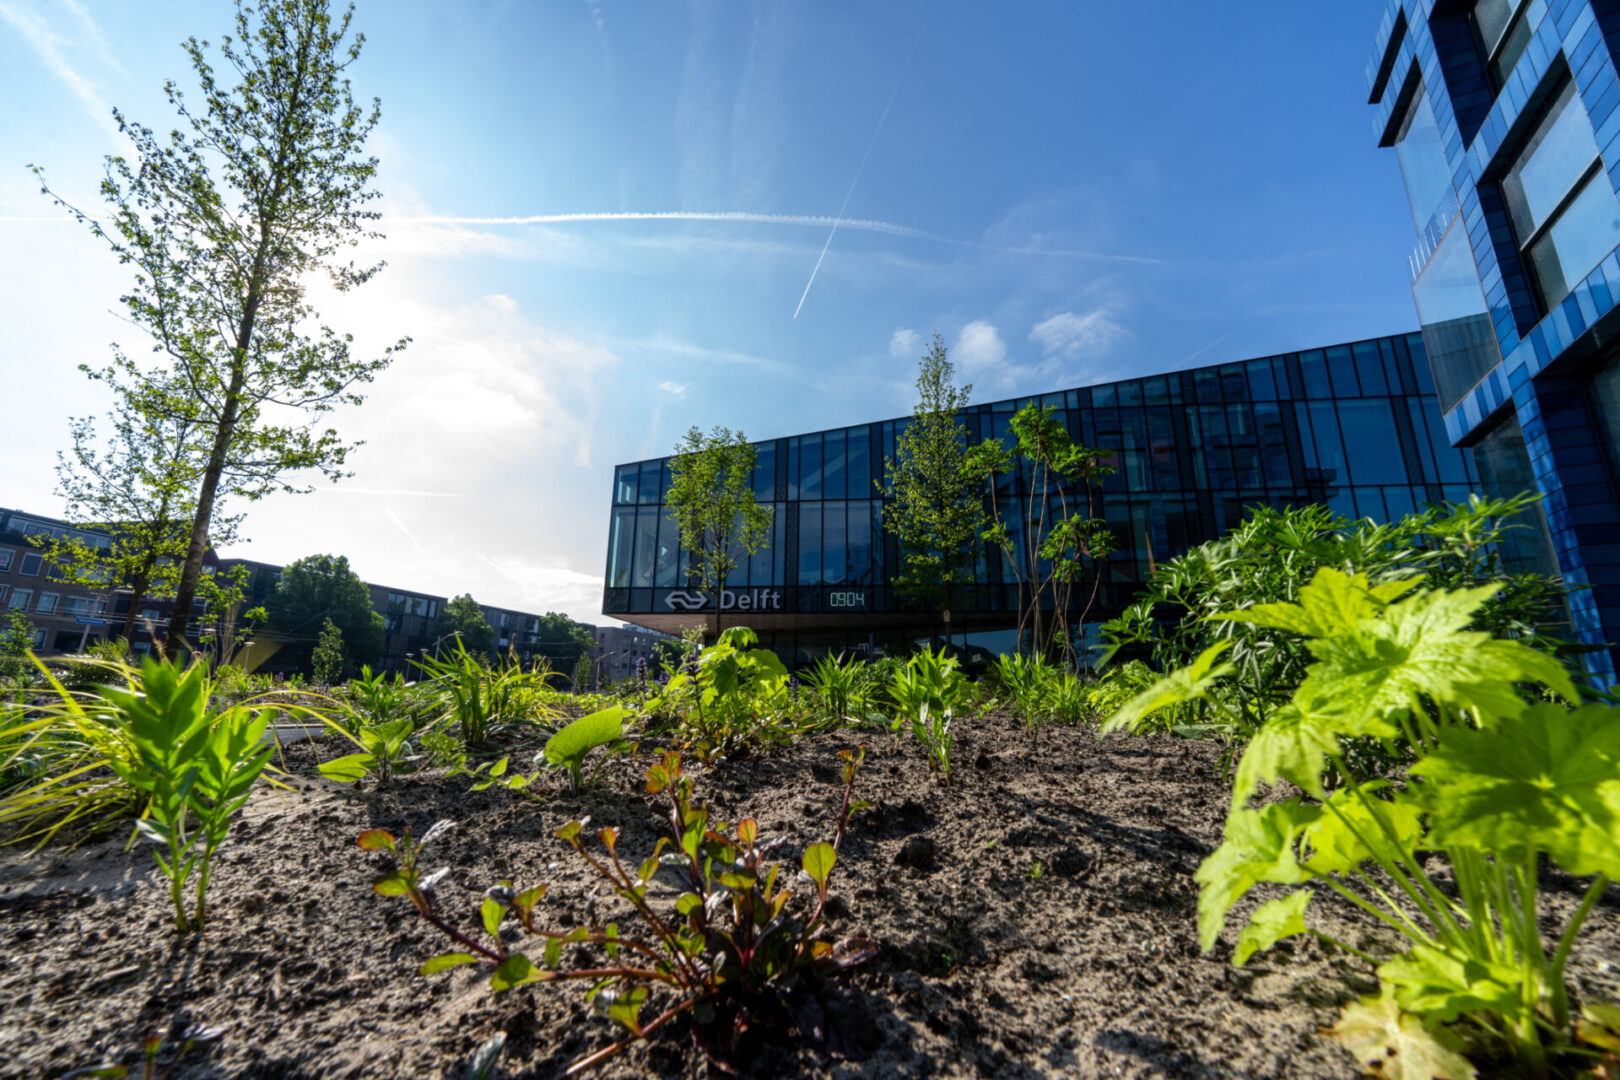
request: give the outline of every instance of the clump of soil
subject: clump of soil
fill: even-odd
[[[1374,988],[1361,963],[1299,938],[1234,970],[1229,939],[1207,957],[1196,946],[1194,869],[1218,842],[1227,799],[1214,746],[1167,737],[1096,740],[1089,730],[1051,729],[1034,747],[1007,716],[961,723],[957,788],[936,789],[918,747],[874,736],[856,795],[875,804],[854,817],[833,878],[832,928],[878,941],[881,955],[852,978],[884,1036],[870,1061],[834,1062],[783,1031],[764,1040],[744,1067],[749,1076],[1134,1077],[1350,1077],[1355,1061],[1319,1034],[1346,999]],[[306,777],[257,792],[218,860],[207,933],[178,939],[171,928],[166,887],[144,849],[123,853],[123,836],[73,849],[0,854],[0,1076],[51,1076],[104,1061],[138,1062],[140,1039],[153,1028],[204,1031],[209,1038],[177,1062],[173,1077],[461,1077],[475,1050],[498,1031],[508,1036],[497,1076],[551,1078],[619,1033],[587,1008],[580,986],[531,985],[497,996],[474,967],[421,978],[415,969],[448,944],[403,901],[374,896],[368,882],[389,860],[354,844],[364,828],[424,831],[440,817],[459,822],[424,861],[452,868],[437,890],[442,911],[471,927],[483,889],[501,878],[552,885],[542,909],[552,925],[576,925],[601,885],[552,831],[572,817],[621,828],[619,848],[633,863],[652,850],[666,811],[642,789],[649,753],[615,760],[595,787],[574,795],[553,785],[539,802],[499,789],[469,793],[466,778],[409,777],[384,790],[358,792]],[[687,762],[697,796],[725,820],[757,817],[763,835],[794,833],[793,868],[803,845],[832,836],[841,791],[835,752],[855,741],[849,732],[806,740],[786,751],[706,768]],[[677,1024],[606,1063],[599,1076],[697,1077],[709,1072]],[[1620,953],[1620,900],[1613,889],[1591,919],[1572,980],[1582,992],[1617,996],[1616,971],[1600,958]],[[1351,944],[1383,939],[1355,909],[1323,902],[1312,910],[1318,925]],[[1553,882],[1549,920],[1565,917],[1579,894]]]

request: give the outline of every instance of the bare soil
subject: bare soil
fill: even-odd
[[[917,747],[874,735],[856,795],[875,804],[854,818],[833,878],[835,930],[876,939],[881,955],[852,978],[884,1037],[871,1060],[834,1062],[784,1029],[760,1040],[743,1071],[755,1077],[1352,1077],[1354,1059],[1321,1035],[1343,1001],[1375,987],[1360,962],[1302,938],[1235,969],[1229,963],[1232,933],[1207,957],[1196,946],[1194,869],[1218,842],[1226,801],[1215,746],[1166,737],[1097,740],[1088,730],[1050,730],[1033,749],[1006,716],[961,722],[958,787],[938,790]],[[618,1033],[589,1010],[579,985],[532,985],[498,996],[474,967],[422,978],[415,969],[446,944],[403,900],[374,896],[368,883],[389,861],[354,844],[364,828],[424,831],[440,817],[459,822],[425,861],[452,869],[437,891],[442,911],[471,928],[483,889],[501,878],[552,885],[542,909],[553,924],[575,925],[598,882],[552,831],[579,815],[621,828],[620,851],[635,860],[653,848],[663,816],[641,785],[648,752],[614,761],[593,789],[570,795],[554,782],[537,802],[498,788],[471,794],[466,778],[408,777],[381,791],[357,791],[301,776],[257,792],[219,859],[206,934],[176,938],[165,887],[145,849],[123,852],[123,835],[69,849],[0,852],[0,1076],[49,1077],[106,1061],[137,1065],[141,1038],[151,1029],[206,1029],[210,1040],[174,1062],[173,1077],[461,1077],[474,1051],[499,1030],[508,1038],[497,1076],[550,1078]],[[786,751],[704,768],[688,762],[698,796],[726,820],[757,817],[763,835],[793,833],[787,856],[832,833],[840,790],[835,751],[853,743],[849,732],[807,740]],[[1620,889],[1612,889],[1593,916],[1571,981],[1581,993],[1620,998]],[[696,1077],[710,1073],[679,1023],[606,1063],[599,1076]],[[1377,927],[1349,906],[1314,906],[1316,924],[1353,945],[1381,941]],[[1575,905],[1575,884],[1553,878],[1548,929]],[[320,742],[300,745],[294,767],[311,765]]]

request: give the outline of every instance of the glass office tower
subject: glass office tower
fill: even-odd
[[[1437,500],[1460,501],[1483,485],[1471,451],[1453,449],[1446,437],[1422,335],[1409,334],[972,406],[963,413],[971,440],[1006,437],[1013,412],[1032,401],[1051,408],[1081,444],[1113,451],[1115,472],[1101,487],[1101,510],[1118,539],[1088,622],[1110,618],[1127,605],[1156,564],[1229,530],[1250,506],[1323,503],[1349,517],[1394,518]],[[941,632],[940,613],[906,609],[890,583],[899,555],[883,527],[882,470],[905,418],[760,442],[753,481],[756,498],[773,509],[772,541],[727,582],[727,619],[753,626],[783,657],[801,662],[830,651],[860,647],[898,653]],[[642,626],[674,633],[712,613],[712,601],[685,587],[685,556],[663,502],[670,481],[667,459],[618,466],[615,477],[603,613]],[[977,648],[1001,652],[1011,647],[1017,593],[999,553],[986,547],[964,610],[953,612],[953,628]],[[1014,478],[997,494],[1008,501],[1021,495]]]
[[[1542,510],[1557,568],[1572,587],[1571,614],[1579,639],[1591,644],[1620,643],[1620,347],[1614,342],[1620,327],[1620,197],[1620,81],[1615,64],[1620,42],[1620,7],[1606,0],[1388,0],[1366,76],[1380,144],[1395,149],[1419,237],[1410,259],[1414,296],[1450,443],[1472,448],[1486,484],[1531,482],[1543,495]],[[1617,657],[1612,647],[1589,658],[1594,675],[1612,681]]]

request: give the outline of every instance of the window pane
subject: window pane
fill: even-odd
[[[40,614],[54,614],[57,608],[59,598],[58,594],[50,593],[43,593],[40,598],[36,611]]]
[[[634,465],[617,467],[616,476],[614,502],[620,504],[631,504],[636,501],[638,489],[637,487],[638,467]]]
[[[872,583],[872,516],[870,502],[852,500],[849,504],[848,526],[848,563],[850,573],[847,584],[868,585]]]
[[[1494,52],[1496,46],[1511,20],[1520,0],[1478,0],[1473,9],[1473,18],[1482,43],[1487,54]]]
[[[18,573],[24,576],[35,576],[39,574],[42,562],[42,558],[39,554],[25,553],[21,560]]]
[[[1620,207],[1607,176],[1600,170],[1591,177],[1581,192],[1530,250],[1530,260],[1549,308],[1557,304],[1606,256],[1620,244]]]
[[[1510,75],[1532,39],[1529,17],[1521,17],[1514,22],[1491,65],[1491,73],[1495,86],[1502,87]]]
[[[1354,365],[1349,348],[1344,346],[1336,346],[1325,351],[1334,395],[1340,397],[1359,397]]]
[[[1323,353],[1318,349],[1300,354],[1299,360],[1306,398],[1325,398],[1333,396],[1329,382]]]
[[[800,506],[799,521],[799,551],[798,582],[802,586],[819,584],[821,577],[821,505],[813,503],[806,503]]]
[[[754,497],[759,502],[769,502],[775,498],[775,476],[776,446],[775,442],[767,442],[756,447],[756,458],[752,481]]]
[[[1356,484],[1399,484],[1408,482],[1408,476],[1398,442],[1393,436],[1395,427],[1388,399],[1357,399],[1340,402],[1338,410],[1345,445],[1353,449],[1351,476]]]
[[[656,504],[659,498],[662,462],[655,462],[645,463],[641,466],[639,490],[639,503],[644,504]]]
[[[1423,230],[1451,188],[1452,178],[1437,123],[1424,86],[1420,84],[1410,104],[1395,146],[1408,197],[1411,212],[1417,229]]]
[[[1325,483],[1347,484],[1349,476],[1339,435],[1338,419],[1332,403],[1312,402],[1309,408],[1321,478]],[[1347,508],[1346,513],[1353,513],[1353,508]]]
[[[1501,355],[1485,301],[1466,229],[1461,223],[1454,223],[1412,288],[1424,339],[1442,408],[1449,409],[1500,361]],[[1425,369],[1419,366],[1420,384]],[[1414,365],[1422,365],[1422,359],[1414,359]]]
[[[637,511],[634,558],[632,577],[633,585],[637,587],[650,587],[653,583],[658,513],[655,507],[644,507]]]
[[[840,501],[830,501],[823,504],[823,580],[825,584],[834,585],[843,584],[850,579],[851,573],[846,535],[848,503]]]
[[[659,526],[658,544],[654,575],[654,586],[661,588],[675,588],[679,583],[677,579],[679,539],[678,525],[667,510]]]
[[[859,428],[849,432],[847,438],[847,456],[848,496],[853,499],[865,499],[871,497],[874,492],[871,475],[871,462],[869,448],[869,433],[867,428]]]
[[[824,455],[822,497],[829,499],[842,499],[847,497],[846,481],[847,469],[846,442],[844,431],[828,432],[824,437]]]
[[[822,499],[822,441],[820,435],[801,437],[800,456],[800,499]]]
[[[1503,193],[1521,244],[1540,227],[1599,154],[1592,126],[1576,96],[1574,81],[1568,81],[1502,184]]]
[[[1382,396],[1390,392],[1385,380],[1382,362],[1378,352],[1377,344],[1368,342],[1353,346],[1354,361],[1363,394],[1369,396]]]
[[[1270,359],[1253,360],[1247,365],[1249,387],[1253,399],[1259,401],[1274,401],[1277,397]]]

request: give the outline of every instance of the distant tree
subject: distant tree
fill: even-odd
[[[198,419],[206,428],[185,553],[175,587],[175,611],[187,614],[197,593],[220,493],[234,475],[249,499],[276,491],[305,490],[289,477],[315,470],[337,480],[350,449],[331,428],[319,432],[311,421],[340,404],[359,405],[357,387],[389,364],[394,348],[373,361],[354,358],[351,338],[319,325],[305,288],[320,275],[342,292],[368,281],[382,265],[356,265],[344,251],[369,236],[376,158],[363,156],[363,144],[380,115],[376,101],[366,110],[352,96],[348,70],[360,54],[364,36],[350,33],[351,10],[334,19],[325,0],[238,0],[234,34],[220,37],[218,71],[196,37],[183,44],[200,84],[200,94],[189,98],[171,81],[164,92],[180,120],[164,136],[113,111],[121,132],[134,143],[134,157],[109,156],[100,190],[111,212],[105,221],[60,199],[35,169],[42,186],[137,273],[124,303],[129,321],[151,336],[159,361],[139,364],[122,354],[104,371],[89,373],[153,415],[172,413]],[[166,646],[172,656],[184,648],[185,617],[170,622]]]
[[[341,679],[345,668],[342,633],[329,616],[325,620],[312,655],[312,666],[313,678],[317,683],[329,685],[336,683]]]
[[[56,580],[99,590],[129,590],[128,611],[114,639],[132,640],[143,601],[174,596],[188,544],[203,456],[207,428],[192,416],[144,408],[129,395],[119,396],[100,440],[95,420],[87,417],[71,419],[72,455],[58,454],[58,492],[67,502],[66,519],[79,528],[105,532],[110,539],[107,547],[96,546],[77,535],[35,538]],[[232,542],[242,517],[215,513],[209,542],[217,547]],[[228,601],[229,581],[209,582],[209,602]],[[237,492],[235,476],[223,480],[220,494]]]
[[[538,617],[538,626],[534,647],[534,653],[547,659],[554,671],[568,672],[575,670],[580,656],[588,656],[594,644],[594,637],[586,627],[565,614],[549,612]]]
[[[29,619],[19,610],[0,611],[0,677],[16,677],[23,673],[27,666],[26,656],[32,647],[34,628]]]
[[[919,398],[909,422],[897,433],[895,458],[885,460],[884,496],[891,501],[884,527],[896,536],[900,563],[894,583],[904,597],[923,607],[937,607],[942,611],[947,643],[951,634],[951,613],[961,589],[973,584],[982,534],[988,523],[984,502],[982,480],[969,461],[969,432],[959,413],[970,401],[971,385],[956,386],[954,368],[942,338],[936,334],[928,351],[920,358],[916,386]]]
[[[576,661],[572,670],[573,689],[577,692],[586,692],[592,689],[591,682],[593,667],[591,656],[587,653],[581,653]]]
[[[485,617],[481,608],[469,593],[452,598],[443,608],[436,627],[436,637],[443,637],[455,633],[468,652],[490,660],[494,658],[495,633]]]
[[[340,630],[348,665],[374,664],[382,655],[384,618],[373,609],[369,586],[350,569],[347,557],[315,554],[285,566],[278,585],[266,604],[270,627],[287,639],[283,649],[286,658],[300,670],[309,671],[318,634],[328,618]]]
[[[688,431],[670,461],[671,485],[667,500],[670,515],[676,521],[681,543],[690,554],[689,584],[713,595],[716,636],[720,631],[722,619],[722,592],[727,578],[740,565],[768,543],[772,519],[770,511],[756,502],[751,481],[757,453],[743,433],[716,426],[707,436],[695,426]]]

